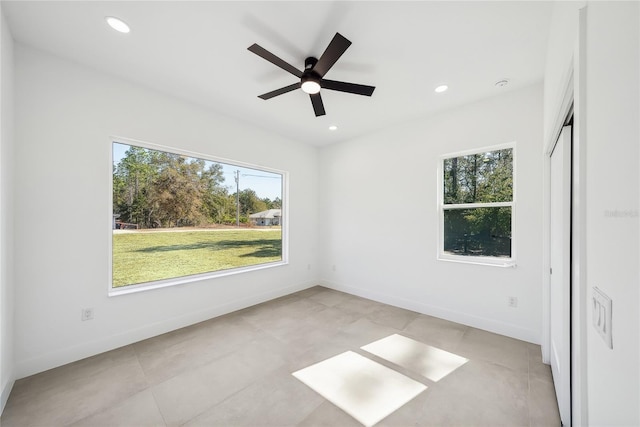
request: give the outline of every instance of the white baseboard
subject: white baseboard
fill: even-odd
[[[340,284],[326,280],[320,280],[319,284],[325,287],[387,304],[443,319],[484,330],[506,336],[535,344],[540,344],[540,333],[535,331],[520,327],[516,325],[506,323],[444,308],[427,304],[413,300],[406,299],[395,296],[366,289]]]
[[[1,416],[3,412],[15,382],[15,380],[11,379],[4,384],[0,393],[0,414]]]
[[[538,332],[494,320],[455,311],[366,289],[340,284],[326,280],[319,280],[275,289],[261,294],[235,300],[207,309],[168,319],[107,337],[70,347],[18,362],[15,368],[16,378],[22,378],[98,354],[200,322],[318,285],[424,314],[433,316],[529,342],[539,344],[540,337]],[[3,408],[13,385],[13,380],[2,389],[1,402]]]
[[[17,378],[22,378],[111,350],[207,320],[302,290],[318,285],[318,281],[313,281],[271,290],[263,293],[235,300],[203,310],[171,318],[124,332],[55,351],[16,363],[15,369]]]

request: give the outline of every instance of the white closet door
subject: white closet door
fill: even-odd
[[[550,358],[553,377],[561,419],[564,426],[571,426],[571,398],[570,381],[571,377],[570,354],[570,336],[571,286],[570,282],[571,264],[570,252],[571,234],[571,126],[565,126],[562,131],[555,147],[551,155],[550,206],[550,322]]]

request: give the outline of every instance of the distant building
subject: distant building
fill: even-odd
[[[268,210],[248,215],[250,219],[256,226],[264,226],[281,225],[281,209],[270,209]]]

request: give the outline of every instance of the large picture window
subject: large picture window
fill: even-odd
[[[222,161],[203,156],[124,140],[112,142],[113,171],[112,176],[112,236],[110,293],[114,294],[180,283],[252,269],[286,263],[286,222],[284,193],[286,173]]]
[[[495,147],[481,151],[446,156],[442,158],[439,170],[440,178],[439,202],[440,210],[440,232],[439,259],[484,263],[508,266],[513,264],[514,256],[513,236],[515,203],[514,190],[514,145]]]

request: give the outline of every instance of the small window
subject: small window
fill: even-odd
[[[489,148],[482,151],[445,156],[441,161],[439,174],[440,188],[439,192],[440,228],[439,259],[509,266],[513,265],[514,256],[513,231],[515,206],[514,187],[514,145]]]
[[[286,173],[222,161],[197,154],[123,140],[112,142],[113,172],[112,176],[111,273],[110,294],[126,293],[136,290],[165,286],[286,263],[286,222],[284,193]]]

